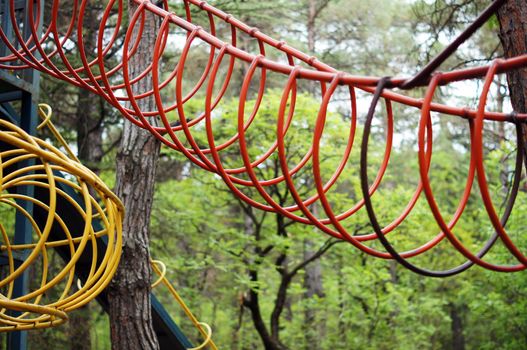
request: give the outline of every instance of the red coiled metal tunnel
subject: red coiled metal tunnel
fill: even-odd
[[[0,30],[0,36],[11,52],[0,59],[0,68],[11,70],[34,69],[99,95],[137,126],[148,130],[165,145],[182,153],[197,166],[218,175],[237,197],[258,209],[277,213],[304,224],[313,225],[329,235],[347,241],[366,253],[380,258],[397,260],[406,267],[420,274],[442,277],[462,272],[475,264],[490,270],[511,272],[526,269],[527,257],[516,246],[505,229],[519,191],[525,157],[524,130],[525,114],[507,114],[485,110],[493,79],[496,75],[527,67],[527,54],[506,60],[496,60],[491,65],[440,73],[435,69],[502,4],[497,0],[445,51],[413,78],[389,78],[357,76],[338,71],[280,41],[275,40],[202,1],[185,0],[183,16],[169,12],[167,2],[159,6],[147,0],[136,0],[137,7],[126,26],[123,19],[125,11],[122,0],[110,0],[104,10],[99,25],[95,53],[87,52],[83,34],[84,11],[88,1],[75,0],[73,8],[66,8],[57,0],[51,2],[50,17],[41,21],[43,9],[29,0],[29,9],[36,14],[31,20],[32,38],[24,41],[20,32],[14,7],[14,0],[10,0],[12,26],[18,41],[9,42],[5,33]],[[372,199],[382,182],[390,161],[394,140],[394,103],[420,110],[417,151],[419,181],[409,201],[400,214],[387,225],[379,223]],[[451,218],[447,220],[439,208],[429,176],[432,161],[433,131],[431,116],[434,112],[466,119],[470,129],[470,163],[463,193]],[[491,196],[484,165],[483,121],[515,124],[517,149],[514,174],[505,209],[500,217]],[[335,212],[328,194],[338,181],[349,161],[358,129],[357,90],[371,94],[371,103],[362,132],[360,151],[360,179],[362,198],[346,210]],[[321,100],[312,136],[312,145],[297,164],[289,165],[284,141],[298,115],[295,110],[300,84],[308,82],[317,87]],[[328,107],[337,90],[346,88],[351,113],[348,138],[337,168],[331,174],[324,174],[321,165],[321,143],[328,120]],[[276,139],[259,157],[250,157],[247,135],[267,94],[267,79],[270,74],[282,76],[285,82],[279,108],[276,112]],[[494,233],[478,252],[473,252],[455,235],[454,230],[465,210],[475,179]],[[422,196],[426,200],[439,229],[427,242],[404,252],[398,252],[387,237],[404,222]],[[237,89],[231,85],[234,67],[238,61],[247,65],[239,93],[236,133],[220,142],[214,132],[213,115],[229,89]],[[484,83],[478,98],[477,108],[455,107],[434,102],[434,94],[439,86],[482,77]],[[445,239],[464,257],[465,262],[448,270],[434,271],[416,266],[408,259],[427,252]],[[151,13],[159,17],[160,25],[151,63],[146,71],[130,73],[130,62],[136,53],[145,25],[145,13]],[[387,119],[382,161],[375,175],[368,174],[368,149],[372,125],[380,98],[384,101],[384,113]],[[364,209],[374,230],[370,234],[352,235],[341,222]],[[496,265],[482,259],[499,239],[517,261],[515,265]],[[294,178],[304,167],[310,167],[315,193],[303,199]],[[181,40],[181,52],[177,63],[168,70],[161,60],[177,31]],[[289,205],[280,205],[269,192],[270,185],[286,185],[294,202]],[[277,159],[282,173],[270,178],[260,178],[256,169],[270,159]],[[221,152],[232,148],[238,150],[243,167],[227,168]],[[203,97],[203,111],[198,116],[188,117],[184,105],[199,94]],[[239,36],[251,37],[257,44],[258,53],[249,53],[237,47]],[[184,73],[190,69],[203,72],[188,92],[183,91]],[[193,49],[203,50],[207,50],[207,63],[197,68],[189,58]],[[427,86],[425,97],[417,99],[392,90],[412,89],[418,86]],[[203,12],[208,20],[208,29],[193,24],[191,7]],[[121,60],[111,67],[105,58],[113,50],[120,50]],[[230,29],[229,40],[221,40],[216,30],[219,22]],[[140,110],[138,101],[152,97],[156,106],[151,110]],[[205,130],[207,145],[202,147],[193,133],[197,127]],[[385,250],[376,250],[364,242],[379,239]],[[152,90],[142,91],[136,87],[145,79],[150,80]],[[325,214],[322,218],[311,209],[315,203],[323,208]],[[245,186],[256,190],[257,196],[251,197],[242,190]],[[279,58],[269,58],[267,50],[280,54]],[[38,27],[43,25],[43,35],[37,36]],[[70,54],[72,45],[78,50],[75,55]],[[254,97],[252,110],[246,105]]]

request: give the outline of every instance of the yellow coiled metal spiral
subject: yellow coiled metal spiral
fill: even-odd
[[[0,284],[0,331],[22,330],[51,327],[67,321],[67,313],[84,305],[96,297],[110,282],[117,267],[121,253],[123,205],[100,178],[73,157],[69,157],[48,143],[29,134],[20,128],[4,120],[0,120],[0,232],[3,240],[0,253],[6,263],[3,267]],[[30,243],[14,244],[15,216],[17,212],[31,227],[32,235]],[[25,271],[30,279],[28,290],[21,295],[14,295],[15,280],[23,277]],[[78,262],[88,267],[82,286],[77,288],[75,273]],[[39,105],[39,112],[45,123],[49,121],[51,110],[48,105]],[[68,216],[75,217],[66,217],[64,207],[69,206]],[[57,250],[61,250],[63,256],[59,259]],[[51,132],[56,131],[51,124]],[[33,192],[28,194],[27,189]]]
[[[118,265],[122,246],[122,218],[124,214],[123,205],[98,176],[81,164],[51,121],[51,107],[42,103],[39,107],[39,114],[43,121],[37,129],[47,126],[65,151],[66,155],[45,141],[30,135],[16,125],[0,119],[0,230],[3,240],[0,250],[0,254],[6,262],[0,283],[0,331],[25,330],[50,327],[64,323],[67,319],[67,312],[81,307],[97,296],[110,282]],[[164,284],[204,338],[203,343],[192,349],[217,348],[211,338],[211,327],[196,319],[166,277],[166,267],[161,261],[155,260],[152,265],[159,278],[153,283],[152,288]],[[33,243],[13,244],[16,211],[31,225]],[[25,271],[30,273],[32,282],[26,294],[14,296],[14,283]],[[90,264],[90,272],[83,283],[75,282],[76,263]],[[77,212],[73,218],[60,216],[65,202]],[[61,259],[54,259],[56,247],[67,251],[68,256]],[[106,239],[104,254],[98,256],[98,249],[101,239]],[[35,211],[39,211],[41,216],[40,225],[35,218]],[[34,188],[32,195],[25,193],[23,189]],[[76,231],[67,225],[76,222]],[[35,189],[40,192],[40,196],[35,196]],[[65,260],[61,268],[56,265]],[[34,209],[28,211],[27,204]],[[63,236],[57,238],[57,231]]]

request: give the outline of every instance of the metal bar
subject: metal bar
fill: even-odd
[[[152,292],[151,295],[151,302],[152,314],[156,328],[155,330],[157,335],[161,350],[184,350],[193,346],[188,339],[174,322],[166,310]]]
[[[22,97],[22,92],[19,90],[15,90],[17,91],[11,91],[0,93],[0,103],[4,103],[12,101],[20,100]]]
[[[1,0],[1,3],[0,1],[2,12],[1,17],[2,21],[1,25],[4,32],[7,38],[10,40],[12,39],[12,30],[9,15],[9,1],[7,0]],[[1,56],[5,56],[8,54],[8,50],[6,45],[2,42],[0,45],[0,54]]]
[[[35,135],[38,118],[38,105],[39,91],[40,73],[31,69],[27,69],[22,75],[24,81],[30,84],[31,89],[22,92],[21,100],[20,123],[20,127],[31,135]],[[14,244],[32,243],[33,230],[31,224],[27,218],[17,211],[15,221],[15,229]],[[27,350],[27,331],[17,331],[9,334],[8,339],[8,348],[12,350]],[[29,271],[26,270],[21,276],[14,281],[14,297],[25,295],[29,289]],[[29,22],[29,16],[33,16],[37,13],[29,14],[24,7],[24,38],[30,38],[31,34]],[[20,189],[21,194],[32,197],[34,196],[34,186],[21,186]],[[33,204],[28,201],[22,201],[19,203],[28,213],[33,213]],[[30,166],[36,162],[33,160],[28,160],[19,165],[23,167]],[[23,81],[19,76],[17,82]],[[39,0],[43,6],[43,0]],[[7,22],[1,24],[7,26]],[[41,26],[37,29],[41,32]],[[38,22],[42,23],[42,19]]]
[[[22,72],[14,72],[12,73],[4,70],[0,70],[0,81],[2,82],[2,86],[0,86],[0,90],[5,91],[23,90],[30,92],[35,92],[35,90],[38,90],[38,86],[34,87],[31,83],[21,78]]]
[[[2,113],[2,115],[0,115],[0,118],[5,119],[6,119],[17,125],[19,125],[20,121],[20,117],[13,107],[12,107],[10,103],[4,103],[0,104],[0,113]]]
[[[33,99],[33,94],[23,91],[22,96],[21,115],[20,126],[30,134],[35,134],[37,122],[37,105]],[[32,239],[32,226],[28,219],[19,211],[17,211],[15,221],[15,229],[14,244],[18,244],[31,243]],[[8,346],[10,350],[27,350],[27,331],[17,331],[9,334],[8,341]],[[27,294],[29,287],[29,271],[26,270],[21,276],[14,281],[14,289],[13,294],[15,297]],[[34,190],[33,186],[20,186],[20,194],[32,197],[34,196]],[[18,204],[28,212],[33,213],[33,204],[28,201],[20,201]],[[34,159],[20,163],[20,167],[25,167],[34,164]]]

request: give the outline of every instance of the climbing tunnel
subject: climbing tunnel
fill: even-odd
[[[16,129],[20,138],[45,146],[27,135],[34,135],[39,72],[99,95],[136,126],[148,130],[166,146],[182,153],[198,167],[217,175],[233,193],[243,201],[261,210],[278,213],[292,220],[316,227],[328,235],[346,241],[367,254],[383,259],[394,259],[412,271],[426,276],[445,277],[460,273],[475,265],[495,271],[510,272],[525,270],[527,258],[514,243],[504,227],[514,207],[525,160],[524,125],[527,115],[486,110],[494,76],[527,67],[527,55],[497,60],[488,65],[445,72],[438,72],[439,66],[469,37],[494,14],[505,1],[496,0],[445,49],[413,77],[384,77],[360,76],[339,71],[281,41],[276,40],[200,0],[184,0],[181,13],[170,12],[166,1],[132,0],[137,8],[125,26],[123,1],[110,0],[104,9],[99,26],[95,52],[89,52],[83,40],[84,1],[74,1],[71,9],[53,1],[49,17],[45,19],[43,2],[4,0],[0,34],[3,44],[0,56],[0,76],[7,86],[13,83],[21,87],[16,89],[0,87],[4,94],[0,101],[22,100],[20,125],[26,134]],[[29,247],[39,252],[44,245],[25,241],[32,225],[51,242],[65,242],[51,246],[68,264],[66,287],[71,287],[74,273],[80,280],[80,292],[105,283],[92,282],[90,278],[104,280],[105,272],[96,273],[93,266],[108,266],[108,275],[113,270],[107,253],[114,250],[119,237],[111,238],[109,227],[98,227],[95,222],[87,224],[92,201],[82,182],[100,190],[94,177],[83,179],[80,173],[73,173],[79,183],[71,186],[60,179],[59,169],[45,166],[49,160],[39,153],[38,159],[20,159],[21,167],[34,166],[35,175],[44,174],[50,185],[40,186],[23,182],[18,192],[50,206],[40,206],[30,201],[25,207],[34,211],[35,224],[21,218],[26,238],[16,239],[13,244],[36,244]],[[428,174],[432,163],[433,131],[431,116],[434,112],[466,120],[470,135],[470,161],[465,190],[453,218],[447,221],[436,202]],[[372,198],[383,181],[393,145],[394,104],[416,110],[420,117],[417,133],[418,184],[407,205],[392,222],[380,225]],[[489,190],[484,163],[483,124],[486,120],[513,124],[516,129],[516,164],[509,197],[503,213],[499,215]],[[338,88],[347,88],[350,108],[350,133],[338,167],[327,174],[322,173],[320,150],[325,126],[331,123],[327,110]],[[293,121],[301,117],[295,109],[301,83],[313,84],[321,98],[309,149],[297,164],[289,164],[284,143]],[[271,73],[285,81],[279,107],[276,111],[276,141],[255,158],[249,154],[246,137],[266,96],[267,78]],[[478,187],[493,233],[477,252],[469,250],[455,233],[455,227],[464,212],[473,185]],[[430,234],[429,241],[404,252],[396,251],[388,236],[408,218],[420,197],[425,200],[439,228]],[[360,188],[362,197],[348,208],[336,211],[328,198],[344,170],[353,148],[360,152]],[[479,78],[483,83],[476,107],[450,106],[437,102],[435,94],[441,86]],[[440,272],[414,265],[409,259],[429,251],[443,241],[466,260],[459,265]],[[232,122],[234,133],[221,143],[215,136],[213,118],[228,90],[238,88],[238,113]],[[388,125],[384,141],[385,149],[382,162],[375,175],[368,172],[368,150],[372,126],[379,106],[383,109]],[[190,347],[189,343],[169,318],[157,299],[153,298],[155,327],[163,347]],[[151,48],[152,60],[144,71],[132,75],[130,67],[137,54],[147,15],[159,19],[158,36]],[[187,92],[183,86],[185,70],[190,69],[189,58],[197,46],[209,56],[201,76]],[[373,231],[357,237],[348,231],[343,222],[360,210],[366,212]],[[483,259],[498,240],[517,262],[510,265],[497,265]],[[169,67],[161,65],[170,38],[176,31],[183,32],[178,60]],[[305,199],[299,195],[294,175],[309,167],[314,189]],[[358,128],[356,91],[365,92],[371,100],[363,125]],[[112,221],[102,219],[103,215],[120,214],[118,200],[104,189],[98,196],[110,200],[105,210],[98,211],[99,222]],[[261,178],[255,169],[269,160],[277,161],[282,172],[270,178]],[[279,205],[270,193],[270,185],[286,185],[291,194],[289,203]],[[227,168],[222,152],[235,147],[243,165],[237,168]],[[204,102],[200,114],[191,117],[185,113],[185,104],[199,94]],[[13,295],[21,298],[28,292],[33,297],[24,278],[7,279],[13,282]],[[117,37],[124,37],[120,60],[112,66],[105,58],[117,45]],[[235,64],[240,62],[246,66],[240,87],[234,87],[231,80]],[[240,37],[254,41],[256,49],[252,53],[237,46]],[[48,322],[62,322],[64,315],[50,310],[43,310]],[[8,162],[18,144],[6,142],[2,149]],[[405,92],[416,87],[426,87],[425,94],[418,99]],[[154,109],[142,110],[139,103],[147,97],[155,101]],[[196,25],[192,12],[199,11],[206,20],[205,26]],[[206,143],[196,141],[195,130],[200,128],[206,132]],[[66,20],[65,32],[57,33],[59,12]],[[64,310],[75,306],[76,295],[74,291],[71,303],[66,294],[58,300],[67,300]],[[105,293],[100,287],[95,294],[103,306],[107,305]],[[70,237],[64,227],[74,227],[84,235]],[[68,58],[66,45],[76,45],[77,55]],[[5,175],[16,174],[18,167],[6,166]],[[219,27],[229,28],[227,37],[220,38]],[[2,111],[7,115],[14,109],[2,103]],[[314,203],[324,210],[317,216],[312,209]],[[55,218],[50,209],[65,221],[50,224]],[[6,259],[9,266],[15,266],[15,255]],[[366,243],[376,240],[382,243],[375,248]],[[359,128],[362,132],[359,146],[355,141]],[[0,298],[0,305],[14,298]],[[14,312],[25,311],[19,306],[13,306]],[[252,198],[246,188],[256,189]],[[69,172],[85,168],[63,168]],[[279,58],[267,55],[272,50]],[[67,261],[75,261],[75,270]],[[17,72],[17,79],[9,72]],[[161,119],[159,126],[153,119]]]

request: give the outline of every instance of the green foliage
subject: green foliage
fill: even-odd
[[[306,334],[320,337],[320,349],[347,348],[370,349],[449,349],[452,341],[452,311],[460,315],[467,349],[493,348],[520,349],[524,340],[525,316],[522,298],[526,292],[524,274],[504,275],[474,267],[463,275],[441,280],[420,277],[392,263],[366,256],[349,245],[341,244],[331,249],[321,260],[324,296],[305,297],[304,270],[296,276],[288,289],[288,306],[281,319],[281,341],[294,349],[310,349]],[[294,224],[289,227],[287,236],[277,235],[276,216],[257,211],[252,212],[262,220],[261,238],[256,238],[247,229],[247,223],[239,202],[227,191],[219,177],[190,168],[185,179],[158,184],[153,226],[155,256],[162,256],[171,268],[171,276],[200,318],[213,324],[217,343],[232,349],[261,348],[247,309],[241,308],[240,301],[249,289],[259,293],[264,320],[268,320],[272,311],[280,278],[276,271],[275,260],[279,252],[288,254],[289,268],[302,260],[303,243],[306,238],[321,246],[325,237],[308,226]],[[454,212],[465,184],[469,155],[444,128],[437,134],[437,140],[430,176],[437,200],[447,220]],[[413,194],[418,178],[416,153],[412,145],[395,148],[385,180],[372,199],[384,226],[397,217]],[[412,249],[440,232],[423,196],[408,219],[389,238],[399,250]],[[478,188],[474,185],[469,204],[454,233],[473,250],[477,250],[492,231],[481,202]],[[311,142],[313,120],[305,116],[316,116],[318,103],[307,95],[300,95],[299,110],[287,139],[291,165],[298,160]],[[252,160],[259,156],[273,138],[280,93],[270,91],[255,122],[254,131],[247,135]],[[322,166],[325,174],[335,168],[343,148],[350,122],[336,113],[330,113],[324,141]],[[328,197],[336,209],[348,209],[360,196],[358,173],[358,150],[352,154],[345,172]],[[446,241],[424,255],[411,260],[417,264],[435,269],[451,268],[464,260]],[[514,151],[507,141],[486,156],[490,185],[496,189],[495,203],[501,202],[499,174],[504,155]],[[232,135],[236,126],[237,98],[224,103],[215,121],[220,135]],[[521,214],[512,217],[508,228],[517,243],[521,242]],[[510,254],[498,246],[488,257],[489,261],[507,263]],[[345,221],[346,228],[362,227],[367,219],[361,209],[353,218]],[[382,156],[381,147],[372,143],[371,174],[374,174]],[[261,178],[268,178],[273,174],[272,162],[265,162],[257,172]],[[274,245],[273,253],[265,257],[255,256],[255,249],[263,249],[270,244]],[[237,166],[236,151],[224,155],[225,164]],[[304,323],[306,310],[315,314],[313,328]],[[248,269],[257,270],[261,277],[257,282],[247,275]],[[527,204],[527,198],[519,196],[518,211]],[[189,110],[198,111],[202,102],[198,101]],[[371,247],[382,248],[378,243],[370,243]],[[370,231],[368,225],[358,233]],[[356,142],[360,144],[360,128]]]

